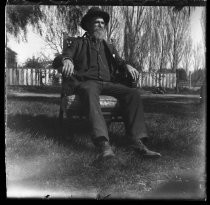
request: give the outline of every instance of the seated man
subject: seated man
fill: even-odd
[[[120,58],[113,46],[105,41],[105,27],[109,21],[109,14],[96,7],[92,7],[82,19],[81,22],[81,27],[87,32],[84,36],[71,42],[69,46],[63,51],[62,58],[63,65],[62,70],[64,87],[71,87],[73,89],[73,93],[79,95],[80,99],[84,106],[93,134],[93,143],[99,148],[101,157],[113,157],[114,153],[109,143],[109,138],[106,123],[100,107],[99,99],[99,95],[107,95],[112,96],[118,99],[123,111],[123,119],[125,123],[126,135],[129,141],[129,145],[140,154],[156,157],[160,156],[159,153],[151,151],[142,143],[141,139],[147,137],[147,133],[145,125],[141,97],[138,89],[133,89],[126,86],[115,81],[116,70],[126,71],[131,75],[134,80],[137,80],[139,74],[137,70],[131,66],[127,64],[124,60]]]

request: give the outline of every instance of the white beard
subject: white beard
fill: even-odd
[[[106,38],[106,30],[104,29],[98,28],[94,30],[92,34],[93,37],[97,40],[105,40]]]

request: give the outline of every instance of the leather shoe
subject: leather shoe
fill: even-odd
[[[108,141],[103,141],[100,146],[100,157],[105,158],[110,158],[115,156],[115,155]]]
[[[161,157],[161,154],[157,152],[149,150],[141,141],[139,141],[136,143],[129,146],[137,153],[142,155],[146,157],[157,158]]]

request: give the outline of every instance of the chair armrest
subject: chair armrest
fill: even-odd
[[[137,88],[137,84],[138,80],[135,81],[130,74],[129,74],[125,71],[123,72],[119,72],[121,73],[116,74],[116,81],[125,85],[132,88]]]
[[[61,54],[56,57],[54,59],[52,63],[52,67],[55,69],[57,69],[60,74],[62,71],[63,64],[62,60],[63,58]]]
[[[125,71],[126,72],[121,72],[117,74],[116,75],[115,81],[116,79],[116,81],[125,85],[132,88],[136,88],[137,86],[137,81],[136,81]],[[58,70],[59,73],[63,72],[62,71],[63,64],[62,59],[63,59],[62,55],[58,55],[53,61],[52,66],[53,68]]]

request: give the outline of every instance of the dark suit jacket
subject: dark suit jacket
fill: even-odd
[[[72,62],[73,60],[74,67],[74,71],[75,75],[69,78],[65,78],[63,75],[63,88],[64,92],[70,94],[74,91],[74,87],[81,81],[83,81],[83,73],[89,69],[90,63],[90,48],[90,41],[88,37],[78,37],[76,38],[72,38],[72,39],[64,49],[62,55],[56,57],[53,63],[53,67],[57,69],[60,73],[63,64],[62,63],[62,59],[67,58],[69,58]],[[110,43],[109,43],[104,40],[103,43],[104,43],[105,51],[109,55],[107,55],[109,59],[108,60],[110,63],[110,67],[111,81],[114,82],[118,82],[120,78],[120,74],[124,75],[125,71],[125,69],[126,61],[121,58],[120,57],[117,51],[114,46]]]

